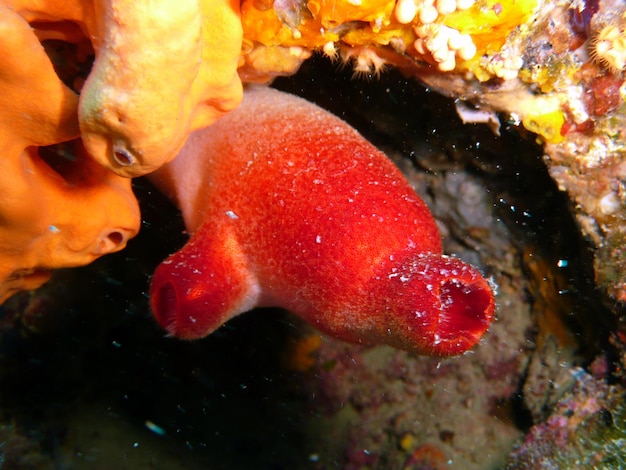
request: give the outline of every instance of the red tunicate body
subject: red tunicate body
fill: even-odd
[[[155,273],[152,288],[152,305],[158,321],[174,335],[186,338],[204,336],[238,313],[257,306],[280,306],[301,316],[318,328],[347,341],[371,344],[382,342],[417,352],[445,355],[462,352],[475,344],[492,319],[494,302],[490,286],[474,268],[441,254],[441,242],[434,219],[427,208],[390,160],[342,121],[306,101],[268,89],[248,91],[242,107],[207,129],[193,134],[177,159],[154,179],[182,208],[188,230],[193,233],[188,245],[165,262]]]

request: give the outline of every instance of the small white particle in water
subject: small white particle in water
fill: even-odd
[[[316,243],[320,244],[322,239],[321,235],[317,235],[315,240],[316,242]]]
[[[60,232],[60,229],[54,225],[50,225],[49,228],[50,231],[54,233],[56,233]]]
[[[228,212],[227,210],[225,214],[230,218],[234,220],[238,219],[239,218],[237,214],[234,212],[229,210]]]
[[[156,434],[160,436],[164,436],[166,434],[164,429],[159,426],[151,421],[150,420],[146,420],[144,424],[151,431]]]

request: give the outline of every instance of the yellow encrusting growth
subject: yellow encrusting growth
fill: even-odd
[[[523,119],[522,123],[525,128],[530,131],[540,135],[548,143],[559,143],[565,140],[564,136],[561,133],[561,129],[566,120],[563,111],[558,110],[538,115],[528,115]]]
[[[538,0],[396,0],[302,0],[290,3],[279,1],[266,5],[253,0],[244,0],[241,9],[244,38],[243,60],[249,69],[250,56],[257,54],[259,49],[298,46],[310,51],[318,49],[334,58],[338,49],[343,50],[342,57],[352,60],[358,73],[378,73],[393,52],[416,63],[429,64],[440,71],[471,72],[482,81],[495,77],[506,79],[515,78],[522,64],[518,56],[498,55],[510,34],[534,15]],[[276,66],[276,74],[292,73],[300,64],[284,67]],[[493,56],[485,62],[485,56]]]

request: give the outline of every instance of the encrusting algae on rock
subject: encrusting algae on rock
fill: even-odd
[[[431,64],[441,72],[456,71],[470,71],[483,81],[491,77],[514,78],[519,67],[519,57],[502,58],[502,66],[484,62],[486,57],[499,53],[509,35],[535,15],[538,0],[500,1],[448,0],[444,1],[416,0],[351,2],[346,0],[312,0],[289,3],[277,2],[272,5],[246,0],[242,5],[242,19],[244,30],[244,58],[258,75],[265,71],[269,77],[276,73],[285,73],[285,65],[269,61],[265,64],[266,70],[260,70],[248,57],[263,54],[280,59],[277,49],[293,54],[294,49],[306,51],[317,49],[332,57],[339,51],[345,59],[353,59],[359,68],[367,64],[374,74],[378,71],[382,62],[402,67],[404,59],[417,64]]]

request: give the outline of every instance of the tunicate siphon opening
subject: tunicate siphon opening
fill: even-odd
[[[169,332],[175,328],[176,319],[177,301],[176,291],[172,283],[168,282],[158,288],[152,296],[152,308],[157,319],[160,325]]]
[[[124,167],[131,166],[134,162],[134,158],[130,152],[124,149],[117,148],[113,152],[113,158],[117,164]]]
[[[458,280],[451,280],[443,283],[440,292],[442,310],[439,320],[437,334],[441,340],[456,340],[461,336],[480,337],[489,326],[493,312],[492,294],[486,282],[482,282],[470,284],[465,284]]]

